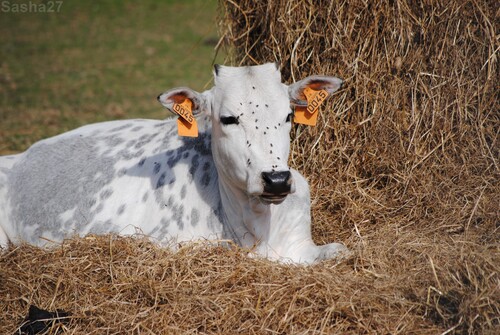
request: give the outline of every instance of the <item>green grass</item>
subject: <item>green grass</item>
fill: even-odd
[[[103,1],[97,2],[64,0],[58,13],[17,13],[0,11],[0,154],[11,153],[24,150],[36,141],[88,123],[121,118],[165,118],[170,114],[157,103],[156,96],[167,89],[178,86],[187,86],[200,91],[211,86],[212,64],[224,62],[222,54],[215,58],[214,46],[218,37],[216,23],[217,2],[200,0],[134,1]]]

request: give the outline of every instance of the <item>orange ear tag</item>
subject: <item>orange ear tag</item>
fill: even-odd
[[[316,126],[317,118],[319,113],[317,112],[319,107],[328,96],[328,92],[325,90],[316,91],[306,86],[303,91],[308,103],[307,107],[303,107],[299,106],[295,107],[294,120],[295,123],[303,124],[312,126]]]
[[[198,135],[198,129],[196,120],[192,113],[192,103],[190,99],[186,99],[180,104],[174,102],[173,109],[174,112],[180,116],[177,120],[178,132],[178,136],[197,137]]]

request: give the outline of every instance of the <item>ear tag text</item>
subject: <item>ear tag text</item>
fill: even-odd
[[[313,126],[315,126],[317,122],[317,118],[319,113],[317,112],[319,107],[328,96],[328,92],[325,90],[321,90],[317,91],[312,89],[306,86],[303,91],[308,103],[307,107],[297,106],[295,107],[294,120],[295,123],[303,124]]]
[[[177,120],[178,134],[180,136],[193,137],[198,137],[198,129],[196,120],[192,113],[192,104],[191,100],[186,98],[183,103],[177,104],[179,103],[174,103],[173,108],[172,108],[175,113],[179,115]]]

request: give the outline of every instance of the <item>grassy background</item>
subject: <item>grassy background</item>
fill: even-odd
[[[157,103],[156,96],[165,90],[177,86],[189,86],[197,90],[203,90],[210,84],[212,62],[223,63],[223,56],[219,55],[216,61],[214,47],[217,42],[216,11],[218,2],[201,0],[131,1],[105,1],[93,2],[64,0],[58,13],[19,13],[0,11],[0,154],[20,152],[42,138],[49,137],[87,123],[120,118],[165,118],[168,112]],[[16,3],[28,3],[11,1],[10,8]]]

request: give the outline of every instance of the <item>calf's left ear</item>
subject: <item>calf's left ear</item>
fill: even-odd
[[[313,75],[299,81],[293,84],[289,85],[288,90],[290,99],[292,103],[297,106],[307,106],[307,99],[304,93],[304,89],[307,87],[315,91],[323,90],[327,91],[329,95],[341,88],[343,84],[343,80],[337,77],[327,76]]]
[[[182,104],[187,99],[191,102],[191,106],[192,112],[195,117],[201,115],[206,114],[210,114],[209,91],[201,93],[198,92],[186,87],[179,87],[167,91],[161,94],[157,98],[161,104],[175,114],[174,108],[174,104]]]

